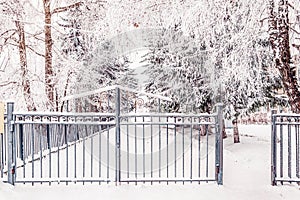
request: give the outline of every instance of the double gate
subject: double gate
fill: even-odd
[[[121,90],[118,86],[112,91],[104,96],[106,100],[113,96],[114,104],[107,102],[106,107],[106,112],[71,112],[72,102],[68,102],[68,112],[57,113],[19,112],[14,111],[14,103],[8,103],[5,129],[5,133],[2,137],[1,154],[1,177],[7,177],[7,182],[11,184],[20,183],[69,183],[86,182],[108,183],[112,182],[119,184],[123,182],[128,183],[161,183],[212,182],[223,183],[223,145],[221,133],[222,121],[222,105],[217,105],[214,114],[187,114],[163,112],[163,100],[158,97],[152,97],[152,101],[157,101],[158,109],[152,109],[145,111],[138,110],[137,99],[128,98],[128,91]]]

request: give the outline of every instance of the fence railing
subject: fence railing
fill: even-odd
[[[2,141],[8,145],[1,145],[1,174],[7,177],[7,182],[11,184],[20,183],[44,183],[63,182],[67,183],[74,182],[122,183],[171,182],[197,182],[195,183],[215,181],[219,184],[223,184],[223,144],[221,132],[222,122],[222,105],[218,104],[213,114],[188,114],[178,113],[146,112],[142,113],[127,106],[122,110],[127,103],[122,103],[122,94],[117,86],[114,97],[115,101],[111,112],[101,113],[97,112],[89,113],[68,112],[60,113],[17,112],[13,110],[14,103],[7,103],[7,123],[6,132]]]
[[[300,183],[300,162],[299,158],[300,154],[299,150],[300,146],[300,114],[278,113],[277,115],[274,110],[272,113],[272,123],[271,146],[271,181],[272,185],[277,185],[278,182],[282,183],[291,183],[293,182]]]

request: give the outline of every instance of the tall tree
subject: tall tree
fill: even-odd
[[[268,8],[269,18],[269,40],[272,47],[275,65],[279,72],[281,76],[282,81],[284,90],[288,97],[288,100],[292,111],[298,113],[300,112],[300,95],[299,86],[297,81],[296,70],[296,66],[291,65],[290,38],[289,8],[289,4],[288,0],[279,0],[278,2],[273,0],[269,0]],[[277,12],[276,12],[275,8],[278,8]]]
[[[184,24],[183,28],[194,34],[199,47],[201,44],[209,54],[208,60],[211,62],[206,69],[215,75],[211,79],[211,88],[214,92],[213,99],[220,100],[225,103],[225,117],[234,121],[235,131],[234,142],[239,142],[239,138],[237,122],[238,117],[249,114],[250,111],[254,111],[259,107],[272,100],[267,97],[266,88],[273,88],[277,75],[269,64],[270,59],[270,55],[265,27],[259,23],[264,17],[264,12],[266,4],[264,0],[245,1],[213,0],[211,1],[202,1],[192,7],[191,11],[186,13],[183,17]],[[220,89],[222,92],[220,96]]]
[[[172,27],[163,31],[158,39],[153,41],[149,48],[150,52],[145,56],[146,68],[145,72],[149,77],[145,86],[145,90],[149,92],[158,93],[172,98],[173,102],[171,105],[165,105],[165,109],[169,111],[182,112],[211,112],[211,103],[212,91],[209,85],[209,74],[207,69],[205,66],[208,55],[205,53],[201,53],[197,52],[198,48],[196,44],[192,42],[193,40],[192,36],[184,36],[179,23]]]
[[[18,48],[21,77],[21,84],[24,98],[26,106],[28,111],[37,110],[32,96],[32,91],[30,82],[28,66],[27,57],[27,53],[26,49],[28,46],[26,45],[25,28],[25,24],[23,19],[24,15],[24,7],[22,3],[18,1],[4,1],[0,3],[0,5],[3,12],[5,15],[14,17],[14,22],[15,28],[7,30],[0,34],[3,39],[1,46],[10,45],[16,46]]]
[[[35,111],[36,109],[31,92],[30,77],[29,79],[28,72],[27,62],[26,43],[25,35],[24,24],[20,21],[16,20],[15,22],[18,34],[18,45],[20,61],[21,72],[23,92],[24,93],[24,97],[28,111]]]
[[[55,85],[53,80],[55,75],[54,73],[52,61],[53,54],[52,49],[53,45],[52,34],[52,16],[55,14],[67,11],[75,7],[77,7],[83,4],[83,2],[77,2],[73,4],[66,6],[54,8],[55,9],[51,10],[51,0],[43,0],[44,11],[44,15],[45,19],[44,18],[45,26],[44,24],[45,44],[45,91],[47,95],[48,101],[50,105],[47,106],[51,109],[59,110],[58,109],[58,102],[57,95],[55,95]]]

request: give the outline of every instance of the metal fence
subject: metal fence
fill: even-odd
[[[108,102],[106,112],[65,112],[59,113],[17,112],[13,111],[13,103],[7,103],[7,126],[1,146],[1,174],[7,177],[7,182],[11,184],[20,183],[59,183],[96,182],[100,184],[113,182],[117,184],[126,183],[161,183],[212,182],[223,183],[223,143],[221,134],[222,120],[222,105],[217,105],[214,114],[190,114],[162,112],[161,99],[157,101],[158,108],[152,108],[147,112],[141,112],[137,110],[137,101],[127,98],[128,92],[121,91],[117,86],[110,94],[110,100],[115,102]],[[68,102],[66,105],[70,106],[72,103]],[[73,110],[69,107],[68,111]]]
[[[272,113],[272,123],[271,146],[271,154],[272,152],[271,161],[271,181],[272,185],[277,185],[278,182],[282,184],[285,183],[294,183],[292,182],[300,183],[300,170],[299,166],[300,164],[299,160],[300,134],[300,114],[276,113],[274,110]]]

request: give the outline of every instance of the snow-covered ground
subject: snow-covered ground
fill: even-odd
[[[270,185],[270,126],[258,125],[245,125],[240,126],[241,136],[241,144],[233,144],[233,140],[229,129],[229,136],[224,142],[224,185],[219,187],[216,183],[202,184],[172,184],[166,185],[157,183],[153,185],[146,184],[130,185],[125,184],[120,186],[110,185],[87,184],[68,185],[62,184],[42,185],[36,184],[35,186],[18,184],[14,187],[0,182],[0,199],[33,199],[92,199],[151,199],[203,199],[207,200],[212,199],[232,200],[249,199],[264,199],[269,200],[286,199],[290,200],[299,199],[300,193],[299,186],[291,184],[280,185],[275,187]]]

